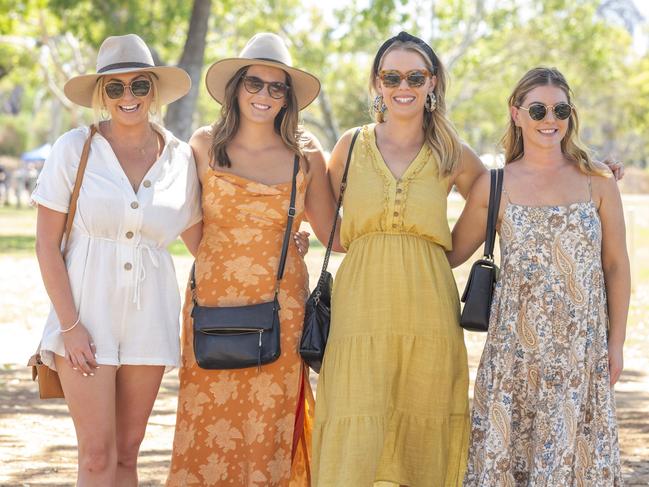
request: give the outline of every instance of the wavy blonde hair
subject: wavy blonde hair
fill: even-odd
[[[537,67],[527,72],[518,82],[508,100],[509,107],[520,107],[529,93],[534,89],[540,86],[554,86],[562,90],[566,96],[567,102],[574,107],[568,120],[568,128],[564,137],[561,142],[561,150],[568,160],[576,163],[582,172],[589,175],[610,176],[610,171],[593,160],[589,151],[579,136],[579,121],[577,111],[572,101],[572,91],[562,73],[557,68]],[[505,151],[505,164],[514,162],[524,156],[524,146],[521,128],[516,126],[512,117],[510,116],[509,125],[501,140],[501,144]]]
[[[213,169],[217,165],[221,167],[231,167],[232,163],[227,153],[227,146],[232,140],[238,131],[241,117],[237,94],[240,85],[250,66],[245,66],[237,71],[226,85],[220,118],[211,125],[212,141],[209,151],[210,165]],[[303,153],[304,141],[303,130],[299,123],[299,114],[297,98],[294,91],[291,87],[291,79],[289,74],[285,73],[289,89],[286,98],[286,107],[282,108],[275,118],[274,123],[275,132],[280,136],[283,143],[289,150],[299,157],[305,173],[308,169],[308,163]]]
[[[445,99],[447,80],[446,71],[440,59],[431,48],[432,59],[418,43],[413,41],[406,41],[396,40],[383,52],[378,52],[374,60],[369,85],[370,94],[372,98],[378,95],[376,84],[383,60],[388,53],[395,50],[403,50],[415,52],[423,58],[427,67],[436,77],[437,81],[433,92],[436,98],[436,109],[431,113],[424,108],[424,119],[423,126],[426,142],[436,157],[440,176],[445,177],[453,173],[457,168],[459,164],[462,148],[456,129],[446,115],[446,104]],[[370,106],[370,114],[377,123],[383,123],[385,119],[383,112],[373,110],[373,106]]]
[[[106,108],[104,86],[109,75],[105,75],[98,78],[93,91],[92,101],[91,104],[93,112],[93,121],[96,126],[98,126],[99,122],[106,119],[102,115],[103,110]],[[149,116],[155,120],[160,120],[162,107],[158,94],[157,81],[157,77],[151,73],[143,72],[141,74],[147,77],[151,83],[152,99],[149,109]]]

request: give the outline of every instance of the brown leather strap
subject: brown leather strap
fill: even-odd
[[[73,224],[74,217],[76,212],[77,204],[82,182],[87,164],[89,155],[91,142],[92,138],[97,131],[96,127],[94,124],[89,127],[89,135],[84,145],[82,152],[73,190],[70,201],[69,210],[66,218],[64,252],[67,247]]]

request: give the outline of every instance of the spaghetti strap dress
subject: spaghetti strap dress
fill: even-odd
[[[400,484],[412,487],[444,487],[461,485],[466,463],[469,430],[468,411],[468,365],[462,330],[459,326],[459,302],[457,289],[445,252],[452,244],[446,213],[448,178],[439,177],[437,159],[425,144],[401,178],[396,179],[386,165],[376,145],[374,124],[362,128],[352,154],[344,203],[341,239],[347,252],[337,273],[333,289],[331,330],[318,384],[314,436],[314,486],[321,487],[391,485]]]
[[[562,206],[524,206],[508,201],[500,227],[501,271],[494,294],[488,335],[475,382],[470,453],[465,485],[469,487],[568,486],[618,487],[622,485],[614,395],[609,383],[607,336],[608,319],[606,291],[601,259],[602,229],[596,205],[591,199]]]
[[[297,345],[302,331],[305,301],[308,293],[308,276],[305,264],[294,245],[290,245],[279,294],[280,312],[281,357],[275,362],[257,367],[228,370],[204,370],[197,365],[193,351],[192,299],[189,286],[186,293],[183,317],[179,399],[171,465],[166,486],[171,487],[207,486],[272,487],[308,486],[310,481],[309,465],[313,407],[313,397]],[[202,178],[203,235],[196,260],[197,301],[206,306],[238,306],[272,301],[287,218],[292,183],[266,185],[224,171],[210,170]],[[297,176],[296,213],[293,230],[297,230],[304,217],[305,176],[301,170]]]

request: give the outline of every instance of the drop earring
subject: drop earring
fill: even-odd
[[[387,109],[387,108],[383,100],[383,96],[381,95],[377,95],[374,100],[373,105],[373,109],[375,113],[384,113]]]
[[[431,112],[432,112],[436,109],[437,103],[436,97],[434,93],[435,92],[429,92],[426,98],[425,107],[426,111]]]

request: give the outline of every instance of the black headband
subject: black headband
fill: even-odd
[[[390,38],[383,43],[376,54],[373,67],[373,73],[376,74],[378,70],[381,59],[389,47],[397,41],[404,42],[413,42],[422,48],[427,55],[433,67],[433,73],[434,75],[437,67],[435,61],[437,58],[432,48],[423,40],[402,30],[399,34]]]

